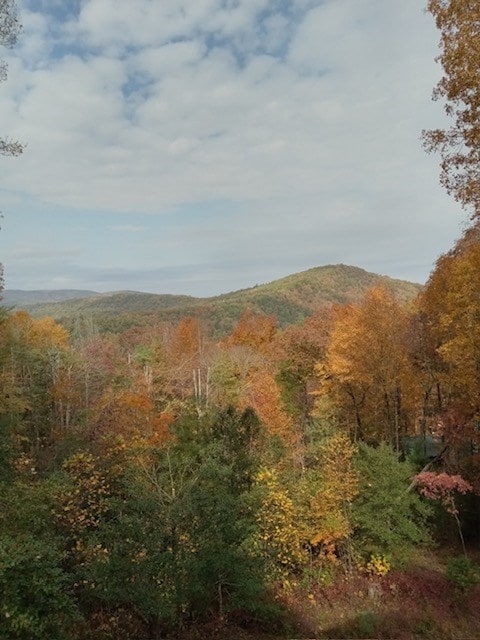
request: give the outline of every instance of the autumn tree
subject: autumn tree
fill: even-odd
[[[249,377],[248,391],[243,398],[244,405],[253,407],[253,408],[271,436],[274,436],[280,439],[286,447],[295,449],[299,442],[299,434],[290,415],[285,410],[283,404],[279,387],[275,380],[274,376],[267,368],[262,368],[251,373]]]
[[[193,398],[198,411],[203,411],[208,405],[209,400],[210,374],[207,347],[202,328],[198,320],[192,317],[186,317],[181,320],[175,328],[167,343],[166,349],[168,360],[168,376],[172,393],[183,400]]]
[[[326,365],[320,363],[318,370],[320,381],[320,393],[330,394],[335,398],[354,439],[387,440],[398,450],[401,436],[413,428],[416,397],[414,373],[409,360],[407,348],[410,318],[407,310],[384,288],[373,288],[367,292],[363,303],[349,305],[338,309],[327,353]]]
[[[429,282],[423,300],[424,306],[429,312],[430,326],[437,339],[437,350],[443,360],[449,367],[450,380],[470,402],[474,411],[478,410],[478,394],[480,390],[480,372],[478,366],[480,359],[480,243],[471,246],[456,256],[445,257],[439,265],[436,273]],[[436,296],[438,280],[442,281],[441,296]]]
[[[249,309],[245,310],[231,334],[226,340],[226,344],[230,346],[239,345],[247,346],[261,352],[266,352],[274,336],[275,330],[275,318],[272,316],[256,315]]]
[[[280,385],[282,398],[286,408],[295,421],[304,428],[309,419],[313,405],[313,397],[311,392],[316,388],[317,381],[315,371],[315,365],[324,360],[329,341],[332,322],[332,310],[330,306],[320,309],[310,317],[305,320],[303,326],[291,325],[276,334],[272,346],[272,358],[276,365],[278,372],[276,377]]]
[[[0,414],[2,403],[5,409],[23,406],[22,416],[25,441],[29,441],[29,445],[37,454],[48,440],[55,423],[55,413],[52,401],[51,390],[57,378],[62,361],[68,350],[68,333],[51,318],[33,319],[25,310],[7,316],[5,327],[8,353],[6,365],[0,375],[6,392],[0,403]]]
[[[425,471],[415,476],[414,481],[421,495],[431,500],[439,501],[448,513],[454,517],[462,546],[463,551],[466,556],[466,548],[460,520],[458,507],[455,498],[455,494],[465,495],[474,488],[459,475],[450,475],[444,472],[437,473]]]
[[[242,315],[232,332],[223,342],[224,355],[223,360],[228,367],[223,366],[224,371],[223,382],[226,391],[235,401],[237,407],[243,409],[252,406],[270,434],[277,437],[288,447],[295,447],[299,440],[292,418],[285,409],[281,394],[281,388],[276,379],[276,370],[274,350],[275,320],[273,316],[256,315],[248,308]],[[215,378],[219,378],[216,368]]]
[[[470,229],[449,253],[440,258],[419,300],[419,307],[424,316],[427,336],[435,355],[433,370],[438,386],[437,398],[431,410],[436,419],[437,429],[448,449],[445,460],[450,472],[461,472],[477,489],[480,485],[480,456],[478,452],[480,437],[478,426],[480,411],[480,328],[480,243],[478,239],[478,229]]]
[[[95,420],[96,412],[105,392],[116,378],[120,363],[118,355],[118,344],[113,336],[104,336],[94,333],[77,338],[74,342],[73,349],[76,359],[75,375],[72,381],[79,386],[80,400],[80,408],[83,415],[82,419],[85,424],[89,425]]]
[[[256,477],[255,489],[260,497],[260,506],[255,515],[256,521],[256,528],[252,536],[251,544],[254,557],[261,559],[265,566],[267,580],[272,582],[277,579],[287,579],[289,575],[297,570],[306,561],[306,554],[302,544],[301,529],[298,525],[298,514],[293,500],[288,490],[281,481],[276,471],[272,469],[261,468]]]
[[[429,12],[434,16],[437,26],[441,33],[441,53],[438,58],[443,67],[444,75],[437,85],[433,93],[433,100],[445,99],[445,110],[448,116],[454,120],[450,129],[436,129],[423,132],[424,146],[428,152],[437,151],[441,156],[441,182],[450,194],[465,207],[472,207],[474,217],[480,217],[480,4],[474,0],[429,0],[427,6]]]
[[[309,465],[296,483],[296,499],[302,507],[298,514],[299,525],[302,531],[303,545],[313,556],[334,562],[344,552],[352,532],[350,513],[351,502],[358,492],[358,479],[352,463],[356,448],[345,434],[337,431],[319,440],[312,454]]]

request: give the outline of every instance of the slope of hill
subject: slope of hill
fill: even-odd
[[[73,299],[66,299],[60,302],[36,304],[25,306],[33,316],[49,315],[55,318],[66,317],[77,315],[110,315],[133,312],[159,312],[174,307],[195,303],[198,299],[188,296],[165,294],[156,294],[128,291],[122,291],[99,294],[86,297],[77,296]]]
[[[79,316],[93,317],[101,328],[117,331],[138,324],[144,324],[166,320],[176,321],[188,315],[197,316],[209,324],[216,334],[220,334],[230,330],[243,311],[248,308],[257,313],[275,315],[280,326],[300,322],[324,304],[353,302],[361,299],[367,289],[381,285],[389,289],[399,300],[406,301],[414,299],[420,290],[421,285],[374,274],[359,268],[343,265],[330,265],[311,269],[265,284],[208,298],[129,292],[102,294],[54,303],[26,306],[30,313],[36,316],[48,315],[65,322]]]

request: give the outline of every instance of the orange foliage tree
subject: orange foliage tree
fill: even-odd
[[[398,450],[401,435],[414,431],[419,399],[418,382],[409,355],[411,315],[386,289],[374,288],[367,292],[362,303],[337,308],[325,365],[319,364],[318,371],[321,383],[320,392],[333,395],[339,407],[341,417],[350,431],[354,440],[361,439],[386,440]]]
[[[424,315],[429,338],[435,351],[435,373],[438,380],[440,399],[436,413],[439,433],[450,450],[449,461],[457,465],[476,486],[480,486],[480,457],[477,452],[480,445],[480,435],[478,429],[480,417],[480,245],[477,228],[474,233],[468,232],[450,253],[440,258],[420,298],[420,309]]]

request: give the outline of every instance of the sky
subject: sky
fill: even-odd
[[[315,266],[344,263],[396,278],[425,282],[439,255],[450,248],[469,217],[439,186],[439,159],[422,151],[421,130],[448,125],[441,103],[432,102],[431,93],[443,70],[437,62],[439,34],[422,0],[68,0],[17,0],[23,30],[14,49],[0,51],[8,66],[8,79],[0,85],[0,135],[28,144],[19,158],[0,157],[0,208],[3,214],[0,249],[7,289],[91,289],[97,291],[129,290],[209,296],[270,281]]]

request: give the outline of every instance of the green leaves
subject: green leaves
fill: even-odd
[[[400,462],[392,449],[385,444],[375,448],[362,443],[356,456],[355,465],[360,480],[360,492],[352,504],[352,516],[358,551],[362,554],[387,554],[395,562],[402,562],[414,545],[428,540],[426,521],[429,511],[428,507],[422,503],[418,495],[407,490],[414,474],[413,468],[406,462]]]
[[[72,626],[76,614],[74,600],[69,593],[67,579],[61,568],[62,554],[51,541],[35,539],[27,535],[19,537],[1,536],[0,541],[0,615],[0,636],[7,639],[43,640],[47,638],[58,640],[73,637],[68,631]]]

